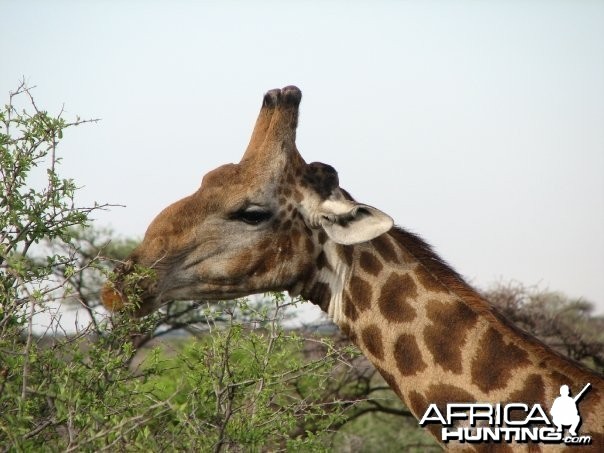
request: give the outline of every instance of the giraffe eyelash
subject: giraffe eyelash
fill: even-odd
[[[232,220],[241,221],[250,225],[257,225],[268,220],[272,217],[272,213],[269,211],[254,209],[246,208],[233,213],[230,217]]]

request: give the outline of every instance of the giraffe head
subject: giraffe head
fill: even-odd
[[[375,208],[355,202],[339,185],[337,171],[323,163],[306,163],[296,148],[295,139],[301,93],[297,87],[290,86],[266,92],[248,147],[239,164],[226,164],[206,174],[197,192],[167,207],[151,223],[141,244],[116,271],[118,277],[114,285],[106,285],[102,293],[103,302],[109,309],[119,309],[124,303],[124,291],[128,275],[136,265],[152,268],[155,274],[137,284],[142,293],[137,315],[143,315],[170,301],[191,299],[224,300],[262,292],[287,290],[292,294],[299,294],[315,273],[317,260],[325,243],[353,244],[370,240],[388,231],[394,225],[391,218]]]

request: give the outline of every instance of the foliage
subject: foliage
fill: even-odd
[[[86,227],[91,212],[105,206],[96,205],[90,208],[77,207],[74,200],[76,186],[74,180],[59,176],[58,145],[66,129],[88,122],[80,119],[70,122],[39,109],[25,83],[21,83],[17,90],[10,94],[9,102],[0,113],[0,172],[2,176],[0,206],[0,447],[30,450],[40,447],[71,450],[77,445],[102,437],[109,419],[128,420],[134,410],[122,404],[116,412],[106,410],[113,401],[126,401],[132,390],[127,383],[134,380],[126,366],[134,352],[130,344],[123,341],[124,336],[145,328],[145,323],[131,324],[119,320],[104,327],[110,334],[90,344],[85,331],[72,338],[53,338],[48,347],[42,347],[43,341],[34,333],[35,315],[49,312],[54,305],[75,292],[70,279],[83,275],[90,269],[101,269],[98,255],[81,266],[75,258],[78,250],[74,235],[77,227]],[[17,103],[25,100],[34,113],[18,110]]]
[[[29,89],[22,83],[0,113],[0,402],[0,451],[159,451],[163,450],[224,451],[290,450],[295,451],[389,451],[433,451],[441,448],[424,432],[369,362],[338,335],[319,336],[282,329],[285,308],[297,302],[273,293],[261,301],[228,301],[212,307],[202,301],[174,302],[141,321],[124,312],[109,317],[100,307],[98,293],[114,263],[124,259],[136,245],[135,241],[116,239],[111,232],[92,229],[88,224],[90,213],[107,205],[82,208],[75,204],[76,183],[59,175],[58,145],[66,129],[88,122],[78,119],[71,122],[38,109]],[[569,299],[559,294],[531,291],[518,285],[497,287],[485,294],[506,316],[564,353],[595,368],[604,370],[604,318],[593,315],[587,301]],[[92,322],[74,334],[56,327],[45,331],[35,330],[36,314],[52,314],[58,304],[85,308]],[[15,103],[24,101],[34,113],[18,110]],[[134,280],[150,273],[142,268],[131,275]]]
[[[279,325],[280,312],[284,307],[281,295],[275,295],[273,300],[274,308],[266,314],[246,307],[247,314],[255,314],[254,319],[263,321],[264,327],[252,329],[236,320],[234,310],[228,309],[220,315],[229,319],[227,329],[217,326],[214,319],[208,318],[212,334],[205,335],[199,340],[183,340],[173,357],[167,357],[155,349],[151,365],[161,371],[148,380],[145,386],[158,401],[170,401],[175,410],[166,420],[158,419],[149,428],[155,435],[154,449],[163,450],[177,443],[183,448],[204,451],[225,449],[236,450],[243,446],[252,450],[310,449],[314,451],[324,449],[322,438],[304,430],[312,425],[315,432],[324,432],[341,417],[338,401],[319,401],[338,361],[346,352],[335,348],[327,339],[315,340],[327,349],[327,354],[314,360],[306,360],[301,350],[303,343],[297,333],[284,331]],[[183,432],[190,431],[187,444],[182,444]]]
[[[593,304],[583,299],[574,299],[558,292],[542,291],[515,283],[496,285],[485,294],[488,300],[504,314],[509,319],[517,325],[568,357],[581,362],[587,366],[600,372],[604,372],[604,316],[595,315]]]
[[[269,305],[241,301],[226,303],[219,309],[199,310],[200,303],[176,303],[161,313],[136,321],[128,312],[108,316],[99,309],[98,290],[114,262],[103,258],[122,259],[134,245],[127,241],[107,242],[107,234],[88,229],[89,213],[104,206],[81,208],[75,204],[76,182],[59,175],[58,145],[66,129],[87,122],[77,119],[73,123],[38,109],[28,87],[21,84],[0,114],[0,170],[2,174],[0,212],[0,451],[28,451],[183,450],[196,449],[216,451],[269,448],[273,449],[324,450],[324,437],[314,434],[341,420],[340,402],[318,400],[337,363],[348,360],[347,349],[337,349],[327,340],[315,339],[328,353],[310,361],[301,353],[305,340],[279,327],[284,307],[294,303],[274,294]],[[41,332],[35,329],[36,315],[49,314],[59,304],[84,306],[91,318],[91,324],[74,334],[64,335],[57,329]],[[169,357],[155,350],[139,367],[135,364],[137,349],[151,339],[186,326],[193,333],[212,332],[200,341],[187,341],[176,355]],[[15,103],[25,100],[33,114],[18,110]],[[148,270],[142,269],[133,278],[148,274]],[[40,185],[40,168],[44,177]]]
[[[60,115],[55,117],[37,108],[28,88],[22,83],[16,92],[11,93],[9,103],[0,114],[0,172],[2,179],[0,186],[0,263],[2,271],[0,282],[0,315],[4,321],[0,326],[0,330],[12,322],[24,322],[23,309],[31,301],[40,301],[60,287],[61,281],[48,288],[46,284],[52,268],[69,263],[69,257],[49,253],[44,262],[32,263],[29,252],[32,246],[39,243],[44,238],[65,243],[70,243],[71,228],[75,225],[85,225],[90,212],[101,207],[85,208],[74,208],[75,183],[70,179],[60,178],[56,170],[60,160],[56,155],[56,149],[65,129],[81,124],[86,121],[78,120],[69,124]],[[17,97],[27,95],[35,112],[32,116],[25,112],[19,113],[14,104]],[[45,165],[45,185],[37,190],[34,186],[33,169]]]

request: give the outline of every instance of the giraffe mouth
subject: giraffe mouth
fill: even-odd
[[[260,294],[269,292],[274,290],[274,288],[264,286],[252,289],[241,289],[233,285],[218,285],[207,283],[200,283],[196,290],[191,292],[189,287],[181,293],[178,289],[174,289],[165,294],[156,296],[149,297],[149,303],[156,306],[160,306],[178,300],[182,301],[213,302],[225,301],[237,299],[249,296],[252,294]]]
[[[127,291],[124,290],[123,285],[106,283],[101,290],[101,301],[103,306],[110,312],[115,312],[130,311],[135,317],[142,317],[150,313],[161,305],[156,295],[151,294],[148,290],[144,290],[135,297],[129,296]]]
[[[162,292],[152,291],[158,289],[155,284],[138,295],[136,302],[130,302],[124,291],[113,285],[106,284],[101,290],[101,299],[104,306],[111,312],[129,311],[137,318],[143,317],[153,312],[162,306],[175,301],[193,301],[198,303],[227,301],[241,298],[254,294],[266,293],[274,290],[274,288],[264,287],[259,287],[252,290],[243,290],[232,284],[206,283],[198,283],[192,292],[190,284],[184,284],[180,287],[175,287]]]

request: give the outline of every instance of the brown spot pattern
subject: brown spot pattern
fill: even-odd
[[[344,315],[350,320],[354,322],[358,319],[358,312],[355,306],[352,301],[348,291],[344,291],[343,300],[343,305]]]
[[[282,258],[276,253],[268,253],[255,260],[253,264],[254,268],[253,273],[257,275],[261,275],[272,271],[277,264]],[[264,239],[258,246],[258,250],[273,250],[278,247],[282,248],[283,253],[291,253],[291,243],[288,237],[284,237],[277,242],[275,239]],[[253,254],[250,258],[244,258],[246,261],[239,260],[233,263],[233,266],[238,267],[245,262],[251,263],[253,257],[257,254]]]
[[[301,181],[303,185],[307,184],[312,187],[317,194],[323,199],[329,198],[333,190],[337,188],[339,184],[337,171],[332,167],[326,164],[319,162],[314,162],[307,165]]]
[[[435,277],[426,270],[423,265],[419,264],[415,270],[415,274],[418,279],[419,284],[423,286],[427,290],[431,292],[448,292],[447,288]]]
[[[558,388],[562,385],[566,384],[568,386],[570,382],[574,381],[567,376],[557,371],[554,371],[549,373],[551,378],[553,381],[553,385]],[[543,367],[545,367],[545,364],[543,364]]]
[[[382,335],[380,329],[377,325],[373,324],[363,329],[361,333],[361,336],[363,343],[369,352],[379,360],[383,360],[384,356],[384,352],[382,339]]]
[[[604,382],[599,379],[594,379],[592,375],[589,377],[585,376],[585,378],[566,384],[570,386],[571,396],[576,396],[587,382],[591,382],[591,386],[580,398],[578,406],[582,417],[582,425],[580,425],[580,434],[592,434],[592,445],[596,445],[600,446],[604,445],[604,434],[598,426],[598,423],[602,424],[604,413],[602,410],[602,390]],[[592,421],[592,425],[586,424],[588,415],[595,421],[595,426]]]
[[[475,403],[476,399],[472,394],[461,388],[448,384],[434,384],[436,385],[431,385],[425,395],[428,404],[436,404],[441,412],[446,413],[446,405],[449,403]]]
[[[407,405],[416,417],[421,418],[425,412],[428,407],[428,404],[424,396],[418,392],[413,389],[409,394],[406,400]]]
[[[510,378],[514,373],[515,369],[529,364],[528,353],[514,344],[506,344],[501,333],[496,330],[492,327],[489,327],[480,342],[480,347],[473,359],[471,365],[471,370],[472,380],[480,389],[486,393],[496,389],[504,388]]]
[[[397,256],[396,252],[391,243],[387,235],[384,234],[372,240],[371,243],[375,248],[384,260],[388,262],[397,262]]]
[[[318,234],[318,240],[320,244],[324,244],[327,240],[327,235],[322,229]]]
[[[305,246],[307,251],[309,254],[313,252],[314,248],[314,245],[312,241],[309,237],[307,237],[305,242]]]
[[[348,266],[352,266],[353,257],[354,248],[351,246],[338,245],[337,250],[338,255]]]
[[[602,446],[604,446],[604,433],[590,432],[591,438],[591,445],[582,444],[580,448],[577,448],[577,446],[569,446],[564,449],[563,452],[572,453],[602,453]],[[580,424],[579,430],[580,428],[579,435],[584,435],[585,431]]]
[[[383,267],[381,263],[375,256],[368,252],[365,251],[360,254],[359,261],[361,268],[368,273],[374,276],[377,276]]]
[[[378,301],[379,308],[383,316],[388,320],[394,322],[405,322],[413,320],[416,316],[416,311],[408,300],[417,297],[417,288],[412,278],[407,274],[401,276],[393,272],[388,279],[382,288]]]
[[[462,371],[462,348],[466,340],[468,330],[475,326],[478,320],[477,316],[468,306],[461,302],[445,303],[434,300],[430,300],[426,306],[426,314],[433,323],[424,329],[424,337],[426,345],[437,363],[444,369],[459,375]]]
[[[506,401],[510,403],[515,402],[525,403],[530,406],[537,404],[543,404],[545,399],[545,387],[543,379],[540,375],[532,374],[525,380],[523,387],[509,395]],[[517,420],[525,418],[526,414],[512,412],[512,419]],[[544,409],[546,409],[544,404]]]
[[[436,385],[432,385],[428,390],[424,396],[414,391],[409,394],[409,404],[413,411],[421,418],[430,404],[436,404],[441,413],[446,413],[446,405],[449,403],[470,403],[475,401],[474,397],[466,391],[458,387],[447,384],[440,384]],[[438,441],[440,438],[441,430],[442,426],[438,423],[431,423],[424,426]]]
[[[419,393],[415,391],[411,391],[408,398],[405,400],[409,407],[416,417],[421,418],[427,409],[429,404],[424,396]],[[427,430],[440,442],[442,428],[440,424],[436,423],[429,423],[423,427]]]
[[[318,269],[320,270],[324,268],[325,267],[329,267],[329,264],[323,251],[321,251],[317,258],[316,263]]]
[[[349,324],[345,322],[340,326],[342,331],[350,340],[352,342],[355,344],[357,343],[357,335],[353,328],[352,328],[350,324]]]
[[[340,330],[342,331],[345,336],[350,337],[351,330],[351,326],[348,323],[344,322],[341,324],[340,325]]]
[[[509,444],[504,443],[496,444],[491,442],[486,443],[478,444],[473,445],[474,451],[478,453],[514,453],[514,448]],[[535,445],[528,444],[528,452],[540,452],[541,450],[538,446],[536,450],[534,449]]]
[[[371,287],[369,284],[359,277],[353,275],[351,278],[348,286],[352,300],[356,307],[359,311],[363,311],[369,309],[371,305],[372,292]]]
[[[404,399],[404,398],[400,390],[397,382],[395,376],[390,373],[379,366],[375,365],[375,367],[384,379],[385,381],[392,390],[402,399]]]
[[[306,297],[310,301],[314,304],[319,306],[323,311],[327,312],[328,310],[331,299],[331,290],[328,284],[321,282],[316,282],[313,286],[309,292]]]
[[[419,419],[423,416],[429,405],[426,399],[423,395],[416,391],[411,391],[405,401],[407,405],[414,415]],[[431,423],[424,426],[425,429],[428,430],[440,443],[441,433],[441,425],[437,423]]]
[[[427,367],[421,356],[421,354],[415,338],[409,334],[401,334],[396,341],[394,348],[394,356],[397,367],[403,376],[408,376],[416,374]]]

